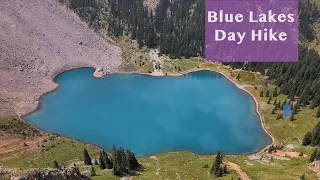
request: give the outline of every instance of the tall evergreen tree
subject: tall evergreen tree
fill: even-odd
[[[240,80],[240,73],[238,73],[236,79],[239,80]]]
[[[210,173],[216,175],[219,173],[219,175],[220,175],[220,172],[218,172],[219,170],[220,168],[220,170],[223,174],[223,171],[221,167],[219,166],[222,164],[223,156],[221,154],[220,150],[217,150],[217,151],[214,162],[210,170]],[[220,176],[218,176],[220,177],[222,176]]]
[[[295,120],[294,113],[292,113],[290,117],[290,121],[294,121]]]
[[[266,95],[264,96],[269,97],[270,95],[270,90],[267,90],[266,93]]]
[[[222,167],[219,166],[218,169],[215,174],[215,177],[222,177],[223,175],[223,171]]]
[[[310,162],[313,162],[315,160],[317,152],[317,148],[314,148],[314,150],[310,156],[310,160],[309,158]]]
[[[101,152],[102,158],[103,156],[104,163],[107,169],[112,169],[112,163],[109,158],[107,152],[106,153],[103,149]]]
[[[312,141],[312,133],[311,132],[307,132],[304,136],[303,141],[302,139],[302,144],[303,146],[310,145]]]
[[[223,167],[223,174],[227,174],[228,173],[226,163]]]
[[[276,107],[278,109],[282,108],[281,107],[280,101],[279,101]]]
[[[277,97],[278,95],[278,94],[277,90],[278,92],[277,88],[276,86],[273,92],[273,97]]]
[[[84,163],[86,165],[93,165],[91,161],[91,159],[88,152],[86,148],[85,147],[83,151]]]
[[[263,91],[260,91],[260,97],[264,97]]]
[[[320,108],[319,108],[316,113],[316,117],[319,118],[320,116]]]
[[[315,159],[316,161],[320,160],[320,151],[318,149]]]
[[[121,175],[122,174],[120,166],[121,160],[121,158],[119,153],[116,149],[114,145],[112,151],[113,167],[113,174],[117,176]]]
[[[105,163],[103,157],[103,156],[100,152],[99,161],[99,165],[100,169],[103,169],[101,170],[106,169]]]
[[[127,164],[126,155],[123,148],[121,146],[120,149],[119,148],[118,153],[120,157],[120,170],[122,173],[126,173],[128,172],[127,169]]]
[[[272,99],[270,95],[267,103],[267,104],[271,104],[271,101]]]
[[[135,155],[134,154],[134,153],[127,149],[126,154],[127,166],[130,170],[134,170],[140,167],[140,165],[136,159]]]
[[[314,146],[320,145],[320,123],[317,123],[317,124],[312,131],[312,137],[311,144],[309,145]]]
[[[96,174],[95,170],[93,166],[91,166],[90,175],[92,176],[96,176]]]

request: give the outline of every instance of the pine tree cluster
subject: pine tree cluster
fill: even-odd
[[[137,40],[140,47],[145,46],[150,48],[159,47],[160,51],[160,54],[166,54],[173,58],[186,58],[204,56],[205,25],[204,2],[206,1],[190,0],[160,0],[155,10],[154,11],[144,5],[143,0],[109,0],[105,1],[101,0],[69,0],[69,7],[77,13],[80,17],[91,25],[100,28],[102,19],[107,21],[108,25],[108,33],[113,36],[117,37],[123,35],[128,35],[132,40]]]
[[[126,150],[126,154],[124,150],[124,149],[120,147],[120,148],[118,151],[114,146],[112,150],[113,168],[113,174],[119,176],[127,174],[130,170],[136,170],[140,168],[141,166],[136,159],[135,155],[130,150]]]
[[[92,161],[94,162],[93,164],[90,156],[86,148],[84,148],[83,154],[84,164],[87,165],[99,165],[100,169],[112,169],[113,167],[113,171],[114,175],[120,176],[128,174],[129,172],[134,170],[138,170],[142,167],[138,162],[134,154],[134,153],[127,149],[125,153],[124,149],[121,146],[119,150],[118,150],[113,146],[112,152],[110,158],[107,152],[103,150],[100,151],[100,154],[97,162],[96,158]],[[60,168],[60,167],[56,161],[54,161],[54,168]],[[91,168],[91,173],[93,177],[95,174],[95,170]]]
[[[103,150],[101,152],[100,150],[99,162],[98,162],[100,169],[112,169],[113,167],[113,165],[110,159],[109,158],[107,153]]]
[[[223,156],[219,150],[218,149],[215,157],[215,159],[212,166],[210,170],[210,174],[214,175],[216,177],[222,177],[223,175],[228,173],[227,170],[227,166],[225,165],[222,167],[221,165],[223,160]]]
[[[143,4],[143,0],[69,0],[69,7],[73,10],[83,19],[99,29],[102,25],[101,22],[106,21],[108,25],[108,33],[116,37],[123,35],[128,35],[132,39],[137,41],[140,47],[145,46],[150,48],[159,47],[160,53],[168,55],[172,58],[177,58],[204,57],[205,23],[205,9],[204,0],[160,0],[154,11]],[[313,49],[300,44],[299,47],[299,61],[295,63],[225,63],[234,68],[260,72],[268,76],[280,88],[280,92],[276,90],[272,92],[266,91],[266,97],[273,95],[274,98],[280,93],[287,95],[292,102],[298,96],[298,103],[302,106],[310,105],[310,109],[320,105],[320,58],[318,53]],[[320,10],[313,1],[305,0],[299,0],[299,26],[300,40],[305,41],[312,41],[315,37],[313,30],[314,24],[320,16]],[[263,97],[263,91],[259,95]],[[294,120],[294,117],[290,119]]]

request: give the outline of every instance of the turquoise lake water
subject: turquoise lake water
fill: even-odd
[[[104,79],[97,79],[92,76],[94,69],[90,68],[82,68],[65,72],[57,76],[55,80],[60,86],[53,92],[41,97],[41,109],[23,118],[29,123],[43,130],[79,140],[83,142],[95,144],[110,151],[113,145],[130,149],[138,156],[146,156],[168,151],[187,150],[201,154],[213,154],[218,149],[227,154],[249,154],[259,150],[271,142],[270,137],[263,131],[259,117],[255,110],[255,104],[250,95],[242,91],[220,74],[208,71],[200,71],[177,77],[155,77],[146,75],[128,74],[107,75]]]

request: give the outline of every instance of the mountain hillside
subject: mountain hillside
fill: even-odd
[[[4,99],[10,102],[13,106],[17,106],[22,110],[19,114],[30,111],[34,106],[25,106],[26,102],[36,104],[35,99],[41,94],[51,90],[57,86],[51,80],[54,75],[64,70],[84,66],[99,68],[101,75],[113,71],[118,68],[121,63],[120,48],[104,40],[91,29],[83,22],[71,11],[56,0],[3,0],[0,5],[0,85],[0,99]]]

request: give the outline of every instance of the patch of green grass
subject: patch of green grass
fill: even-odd
[[[138,158],[139,163],[144,167],[144,171],[138,171],[134,177],[134,179],[141,180],[146,180],[153,179],[151,180],[172,179],[177,179],[179,175],[181,179],[194,179],[209,180],[215,178],[209,174],[209,171],[214,159],[214,156],[208,156],[198,155],[190,152],[184,151],[178,152],[171,152],[158,154],[155,158],[146,157]],[[115,180],[120,178],[113,175],[112,169],[101,170],[98,165],[94,166],[97,176],[92,177],[93,180],[102,180],[106,179]],[[229,173],[225,176],[217,179],[225,180],[229,180],[232,178],[236,179],[239,177],[235,171],[228,169]],[[76,162],[77,167],[79,167],[81,171],[89,171],[91,166],[86,166],[81,162]]]
[[[262,78],[263,78],[261,74],[246,71],[240,70],[235,70],[237,71],[233,71],[230,73],[232,77],[237,78],[239,79],[237,79],[240,84],[255,85],[261,85],[263,82]]]
[[[153,71],[153,64],[150,57],[148,49],[144,47],[140,49],[136,41],[130,40],[128,37],[124,36],[120,37],[122,38],[117,39],[117,42],[119,46],[122,50],[122,56],[124,60],[123,65],[122,63],[121,69],[126,72],[133,72],[138,71],[144,73],[154,72]]]
[[[83,149],[84,147],[89,151],[90,155],[95,156],[99,154],[99,149],[92,145],[85,144],[72,140],[61,137],[52,137],[38,145],[41,147],[40,152],[35,153],[33,152],[26,153],[22,155],[17,157],[13,157],[1,163],[9,167],[28,168],[40,168],[53,167],[53,162],[56,160],[61,166],[65,165],[66,166],[74,160],[81,160],[83,157]],[[5,157],[11,154],[4,154]]]
[[[308,160],[304,158],[288,158],[291,160],[282,160],[270,159],[269,162],[265,162],[253,160],[249,160],[246,156],[228,156],[225,158],[232,162],[234,162],[241,166],[242,170],[247,173],[248,176],[254,180],[261,180],[259,179],[268,180],[275,180],[277,179],[282,180],[286,180],[299,179],[304,173],[307,179],[318,179],[315,172],[308,168],[307,163],[308,165]]]
[[[186,59],[170,60],[166,59],[165,61],[164,59],[164,66],[163,71],[169,73],[179,73],[181,72],[190,70],[196,68],[202,63],[204,62],[203,60],[199,59]],[[179,68],[180,66],[180,70],[179,72]]]
[[[40,135],[40,131],[39,131],[35,128],[25,123],[17,117],[15,116],[10,116],[8,117],[0,117],[0,131],[1,133],[0,134],[15,135],[15,136],[17,135],[24,138],[27,137],[31,137],[38,136]]]
[[[272,96],[275,86],[270,85],[266,86],[260,86],[256,89],[253,87],[246,87],[256,98],[259,103],[260,111],[264,118],[264,124],[266,128],[272,135],[275,139],[276,144],[282,145],[293,144],[297,146],[294,150],[305,154],[310,155],[314,148],[300,146],[304,134],[312,129],[319,119],[314,116],[316,109],[312,110],[307,107],[302,108],[294,121],[290,121],[288,116],[281,120],[276,120],[277,113],[282,113],[279,109],[275,114],[271,114],[275,98],[282,103],[287,97],[282,94],[271,100],[271,104],[267,104],[268,97],[260,97],[260,91],[270,90]],[[180,152],[171,152],[158,154],[155,159],[148,157],[138,158],[138,161],[144,166],[145,170],[139,175],[134,177],[134,179],[177,179],[179,175],[181,179],[213,179],[213,177],[208,173],[213,161],[214,156],[205,156],[199,155],[189,152],[182,151]],[[92,145],[88,145],[64,138],[55,136],[54,138],[40,144],[40,151],[36,153],[26,153],[3,162],[6,166],[13,167],[33,168],[50,167],[55,159],[61,166],[69,166],[76,162],[77,166],[82,170],[89,170],[90,166],[84,166],[82,162],[83,148],[86,147],[92,157],[97,157],[99,153],[99,149]],[[250,160],[245,156],[237,156],[227,155],[225,158],[230,161],[238,164],[245,173],[252,179],[261,179],[268,180],[279,179],[283,180],[290,179],[299,179],[300,176],[305,173],[307,179],[317,179],[316,174],[308,168],[308,159],[300,158],[288,158],[291,160],[282,160],[270,159],[268,163],[264,163],[256,160]],[[262,85],[261,75],[255,73],[238,70],[231,70],[227,67],[216,63],[210,63],[195,59],[190,60],[175,60],[169,61],[165,60],[164,72],[178,72],[174,67],[180,67],[181,72],[196,68],[199,64],[201,68],[208,68],[222,72],[240,84]],[[100,170],[99,166],[94,166],[97,174],[92,179],[106,179],[115,180],[120,178],[112,175],[112,170]],[[235,171],[228,170],[230,172],[227,176],[217,179],[237,179],[238,177]],[[3,120],[0,124],[12,121],[12,118],[7,121]],[[8,153],[0,156],[1,157],[9,156],[12,154]],[[237,73],[240,73],[240,77],[237,81]],[[207,164],[209,168],[204,168]],[[246,162],[252,163],[250,165]]]
[[[276,114],[271,114],[272,110],[274,106],[273,104],[275,100],[276,100],[282,104],[285,99],[287,99],[286,95],[281,94],[276,97],[272,97],[271,104],[267,104],[269,97],[260,97],[260,90],[265,92],[269,88],[271,96],[275,86],[272,85],[260,87],[256,90],[251,87],[246,88],[255,96],[259,103],[260,111],[263,115],[266,129],[270,132],[275,139],[276,144],[283,145],[289,144],[293,144],[300,145],[302,140],[305,133],[312,130],[315,125],[319,122],[319,118],[315,118],[316,109],[311,109],[308,107],[302,107],[299,111],[299,113],[295,115],[295,121],[290,121],[290,117],[285,117],[280,120],[276,120],[277,114],[282,112],[282,110],[277,109]]]
[[[209,171],[214,159],[214,156],[207,156],[199,155],[190,152],[182,151],[178,152],[173,152],[163,153],[156,155],[156,160],[149,157],[139,158],[138,161],[144,166],[145,170],[141,175],[135,179],[177,179],[179,175],[181,179],[199,179],[204,180],[209,179],[213,179],[213,175],[210,175]],[[235,171],[229,170],[229,174],[226,176],[217,179],[231,179],[231,177],[237,178],[238,176]],[[204,167],[208,164],[208,168]]]

